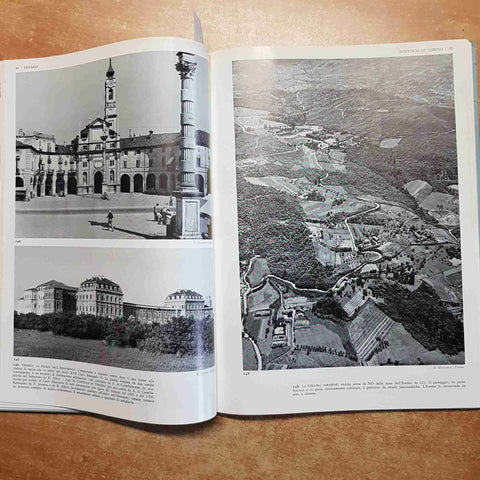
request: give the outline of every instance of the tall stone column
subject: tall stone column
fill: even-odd
[[[102,156],[103,170],[102,175],[103,173],[102,180],[102,194],[107,193],[109,188],[108,186],[110,182],[109,177],[109,170],[107,164],[106,145],[106,141],[108,136],[106,132],[100,136],[102,143]],[[94,184],[96,179],[93,179]],[[106,130],[108,131],[108,127]]]
[[[197,66],[194,55],[184,52],[177,52],[178,60],[176,67],[181,79],[181,109],[180,122],[181,126],[179,175],[180,179],[178,187],[173,193],[176,198],[176,237],[186,239],[198,239],[202,238],[200,227],[200,199],[201,195],[195,183],[196,167],[195,161],[196,157],[195,124],[193,77]]]

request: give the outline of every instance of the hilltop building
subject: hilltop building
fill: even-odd
[[[180,289],[166,297],[163,306],[138,304],[123,301],[124,294],[120,285],[102,276],[94,276],[83,281],[79,288],[68,286],[55,280],[50,281],[24,291],[24,296],[18,300],[18,313],[34,313],[39,315],[47,313],[65,313],[81,315],[91,315],[115,318],[119,318],[133,316],[143,323],[166,323],[176,316],[192,317],[196,320],[201,320],[214,314],[209,299],[205,299],[201,294],[191,290]]]
[[[27,133],[20,129],[17,134],[16,153],[16,199],[28,200],[44,196],[55,196],[148,191],[171,196],[182,184],[182,150],[185,157],[186,145],[184,138],[186,128],[184,122],[189,121],[188,137],[189,167],[187,176],[198,196],[205,197],[209,192],[209,170],[210,164],[209,133],[194,129],[194,117],[182,115],[182,133],[155,133],[151,129],[147,135],[121,137],[118,130],[117,91],[116,75],[110,59],[104,83],[104,116],[90,121],[68,145],[57,145],[54,135],[37,132]],[[188,99],[193,103],[193,93]]]

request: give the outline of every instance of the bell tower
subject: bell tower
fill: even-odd
[[[106,73],[105,88],[105,121],[110,124],[109,129],[116,133],[117,133],[117,116],[116,93],[116,83],[115,72],[112,66],[112,62],[110,57],[109,67]]]

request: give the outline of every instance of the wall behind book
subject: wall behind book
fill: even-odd
[[[27,58],[63,54],[130,39],[155,36],[172,36],[193,39],[193,23],[191,2],[187,0],[162,1],[154,0],[130,1],[72,0],[2,1],[0,3],[0,24],[1,38],[0,59]]]
[[[192,8],[196,11],[202,23],[205,44],[212,50],[241,46],[266,45],[327,45],[381,43],[466,38],[473,41],[479,39],[478,26],[480,15],[477,0],[464,0],[460,3],[449,0],[432,0],[428,1],[406,0],[399,2],[392,0],[340,0],[336,1],[318,0],[185,0],[121,0],[113,2],[72,0],[2,1],[0,3],[1,59],[33,57],[67,53],[118,41],[149,36],[173,36],[193,38]]]
[[[480,40],[479,30],[480,14],[477,0],[463,0],[460,7],[458,2],[447,0],[417,1],[373,0],[262,0],[144,0],[140,1],[120,0],[115,2],[71,0],[45,0],[25,2],[2,0],[0,4],[0,59],[24,58],[56,55],[129,39],[150,36],[172,36],[193,38],[192,9],[196,11],[202,23],[205,45],[212,51],[231,47],[261,45],[330,45],[384,43],[466,38],[472,41]]]

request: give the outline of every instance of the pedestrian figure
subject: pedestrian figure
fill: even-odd
[[[167,225],[167,219],[168,209],[167,205],[160,209],[161,217],[161,222],[163,225]]]
[[[110,232],[111,229],[112,233],[114,231],[113,222],[113,214],[111,210],[109,210],[107,216],[107,228]]]
[[[153,208],[154,217],[154,221],[157,222],[159,221],[159,204],[157,203]]]

